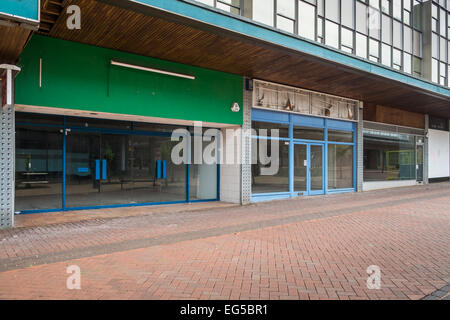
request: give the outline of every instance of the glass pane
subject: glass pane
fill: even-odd
[[[132,126],[132,123],[128,121],[122,121],[102,119],[82,117],[67,117],[67,127],[92,128],[99,128],[125,130],[130,130]]]
[[[280,192],[289,192],[289,143],[284,141],[276,141],[261,139],[253,139],[252,150],[252,157],[257,157],[252,165],[252,193],[256,194]],[[269,159],[261,159],[261,153],[266,157]],[[274,142],[274,151],[272,154],[272,145]],[[276,145],[278,142],[278,149]]]
[[[326,18],[332,20],[336,22],[339,22],[339,0],[326,0],[325,3],[325,10]]]
[[[274,1],[272,0],[259,0],[253,4],[253,19],[256,21],[272,26],[274,25]]]
[[[316,191],[323,190],[323,146],[311,145],[310,148],[310,175],[311,191]]]
[[[382,18],[382,41],[388,44],[392,44],[392,18],[388,17],[390,16],[383,15]]]
[[[330,21],[326,21],[325,24],[325,44],[337,48],[339,48],[339,25]]]
[[[292,33],[294,33],[294,21],[283,17],[281,16],[277,16],[277,25],[276,27],[281,30]]]
[[[347,142],[352,143],[353,141],[353,132],[344,131],[336,130],[328,130],[328,141],[343,142]]]
[[[393,43],[394,47],[401,49],[402,47],[402,30],[401,23],[394,21],[393,24]]]
[[[363,4],[358,1],[356,1],[356,29],[357,31],[362,33],[367,34],[367,24],[368,26],[367,19],[367,6]]]
[[[144,136],[80,133],[72,132],[67,137],[66,170],[66,201],[67,207],[88,207],[123,204],[186,201],[186,164],[174,165],[171,160],[171,151],[173,146],[178,143],[167,137]]]
[[[207,5],[214,6],[214,0],[195,0],[202,3],[203,3]]]
[[[299,35],[312,40],[315,40],[315,7],[309,4],[299,0],[298,16],[299,14],[299,24],[298,31]]]
[[[353,188],[353,146],[338,145],[328,144],[328,190],[337,189]]]
[[[100,136],[96,134],[86,133],[78,133],[72,132],[67,135],[66,154],[66,207],[81,207],[101,205],[98,200],[101,189],[100,181],[101,175]]]
[[[218,154],[210,153],[211,158],[214,162],[205,161],[201,164],[194,164],[194,155],[196,151],[195,147],[195,143],[192,143],[191,162],[189,170],[190,180],[189,186],[190,200],[212,200],[218,197],[217,181],[218,173],[218,168],[217,164]],[[203,154],[208,149],[206,149],[209,145],[214,146],[215,140],[213,137],[211,141],[202,141],[203,149],[199,151]]]
[[[32,113],[16,112],[15,115],[15,119],[16,123],[19,122],[24,123],[43,124],[47,125],[50,124],[54,125],[58,125],[62,128],[64,124],[64,118],[61,116],[52,115],[46,114]]]
[[[412,53],[412,29],[406,26],[404,26],[404,50],[409,53]]]
[[[404,71],[408,73],[412,73],[412,56],[410,54],[404,53],[404,60],[403,58],[404,64]]]
[[[217,2],[216,5],[217,8],[234,14],[239,15],[240,13],[239,5],[239,1],[232,1],[234,2],[238,2],[232,5],[237,5],[237,7],[235,6],[228,5],[223,3]],[[231,1],[227,1],[230,2],[231,4]],[[227,0],[223,0],[225,1]]]
[[[345,28],[342,28],[341,31],[341,44],[346,47],[351,48],[353,48],[353,31]]]
[[[371,39],[369,41],[369,53],[371,57],[375,58],[379,58],[379,42],[375,40]]]
[[[364,130],[364,181],[371,181],[396,180],[402,180],[415,179],[415,147],[414,136],[389,132],[370,130]]]
[[[423,169],[424,151],[424,147],[423,142],[424,144],[424,139],[422,138],[417,138],[416,158],[417,166],[417,181],[423,181]]]
[[[277,0],[277,13],[281,14],[292,19],[295,19],[295,0]]]
[[[367,37],[361,34],[357,33],[356,36],[356,55],[361,56],[359,57],[367,58]]]
[[[253,121],[252,124],[252,128],[256,130],[256,134],[262,136],[266,136],[270,137],[274,135],[273,134],[272,130],[279,130],[278,137],[285,138],[289,138],[289,125],[287,124],[281,124],[262,122]]]
[[[387,45],[383,44],[382,45],[382,63],[385,65],[390,67],[391,66],[392,58],[391,51],[391,47]]]
[[[15,211],[32,210],[55,209],[62,208],[62,168],[63,162],[62,153],[62,135],[58,129],[33,127],[16,126],[16,148],[15,171]]]
[[[307,191],[307,145],[295,144],[294,147],[294,191],[298,192],[301,191]]]
[[[395,1],[392,1],[393,5],[393,16],[397,19],[401,20],[402,18],[402,1],[397,0],[393,0]]]
[[[381,31],[380,24],[380,13],[379,11],[372,8],[369,8],[369,32],[370,36],[374,38],[379,40],[380,38],[380,29]]]
[[[123,188],[128,194],[129,202],[134,203],[159,202],[186,201],[186,164],[173,164],[171,157],[172,148],[180,142],[170,140],[170,137],[130,136],[132,145],[129,152],[130,156],[127,161],[131,163],[128,175],[125,169],[126,165],[120,163],[121,169],[115,174],[120,176],[120,182],[123,183]],[[214,181],[215,177],[212,173],[210,179]]]
[[[297,126],[294,125],[294,139],[313,140],[323,141],[324,139],[324,129],[318,128],[305,127]]]
[[[354,27],[354,17],[353,19],[354,11],[354,1],[352,0],[342,0],[341,2],[342,10],[341,14],[342,22],[343,25],[353,29]]]

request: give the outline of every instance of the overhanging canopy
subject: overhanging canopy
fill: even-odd
[[[385,70],[385,74],[393,74],[392,71],[375,64],[360,60],[361,66],[367,66],[366,70],[344,63],[333,61],[338,54],[349,61],[356,59],[319,45],[304,41],[310,47],[316,46],[318,55],[302,52],[280,44],[268,41],[249,33],[243,34],[229,28],[223,28],[189,16],[189,11],[184,15],[141,4],[137,1],[117,0],[69,0],[62,3],[65,8],[72,3],[80,6],[82,14],[82,25],[80,30],[69,30],[66,26],[66,17],[64,7],[61,14],[51,25],[41,32],[50,36],[118,50],[246,76],[327,93],[387,106],[450,118],[450,91],[444,88],[426,81],[400,74],[399,80],[386,77],[369,70]],[[214,11],[177,1],[167,1],[164,3],[181,3],[195,12],[207,11],[206,17],[216,14],[218,20],[223,16]],[[235,18],[237,27],[242,28],[250,22]],[[140,2],[153,2],[150,0],[144,0]],[[227,15],[225,19],[234,19]],[[157,4],[162,1],[152,1]]]

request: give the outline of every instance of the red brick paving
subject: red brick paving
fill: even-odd
[[[428,186],[281,201],[238,208],[213,209],[209,211],[179,213],[92,221],[0,231],[0,260],[27,258],[43,247],[42,252],[50,253],[88,248],[93,245],[116,244],[130,239],[147,238],[164,235],[171,236],[187,230],[198,232],[199,236],[189,240],[128,250],[123,249],[110,253],[0,272],[0,298],[6,299],[419,299],[450,283],[450,183]],[[230,232],[210,237],[201,237],[203,230],[225,225],[237,226],[253,222],[254,227],[242,232]],[[81,290],[67,290],[66,285],[66,266],[77,264],[81,269]],[[382,276],[381,290],[368,290],[366,284],[367,277],[366,268],[371,265],[379,265]],[[313,215],[306,220],[286,223],[260,228],[257,223],[278,217],[302,216],[309,213]],[[343,211],[340,215],[323,218],[313,216],[331,209]]]

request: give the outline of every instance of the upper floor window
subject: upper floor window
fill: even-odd
[[[427,48],[434,59],[438,60],[437,68],[433,65],[432,69],[433,79],[437,79],[437,83],[445,82],[450,87],[449,69],[450,65],[450,50],[448,42],[450,35],[450,0],[431,1],[419,0],[197,0],[197,1],[231,13],[241,15],[252,20],[307,39],[318,42],[365,59],[380,63],[388,67],[420,77],[431,72],[426,72],[430,67],[431,62],[424,60],[428,55],[424,53],[423,42],[432,42],[432,46]],[[432,34],[431,38],[424,32],[430,32],[430,26]],[[429,14],[428,20],[423,18],[425,14]]]

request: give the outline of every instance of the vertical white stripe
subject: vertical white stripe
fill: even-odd
[[[13,95],[12,88],[12,70],[8,69],[10,70],[5,71],[7,72],[7,77],[6,82],[7,80],[6,104],[8,105],[12,105],[12,93]]]
[[[39,86],[41,89],[42,85],[42,58],[40,58],[39,73]]]

